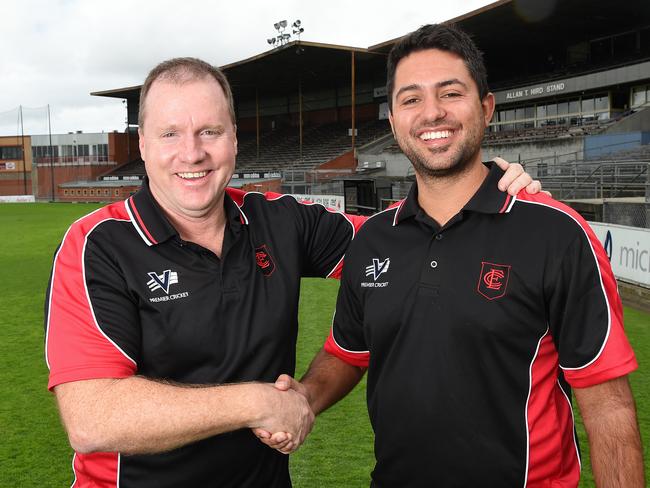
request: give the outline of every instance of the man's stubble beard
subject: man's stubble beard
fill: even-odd
[[[455,155],[448,155],[448,160],[444,164],[440,164],[441,159],[445,158],[445,153],[449,152],[453,148],[449,146],[437,148],[423,149],[427,152],[422,155],[422,151],[412,146],[406,141],[396,135],[396,139],[400,148],[410,161],[413,166],[416,173],[425,179],[435,179],[455,177],[460,175],[465,172],[470,168],[481,148],[482,136],[481,130],[478,126],[474,126],[469,130],[467,139],[462,142]],[[415,138],[412,133],[408,136]]]

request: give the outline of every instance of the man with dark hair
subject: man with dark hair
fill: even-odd
[[[74,454],[75,487],[290,487],[287,457],[259,443],[250,429],[258,428],[284,436],[284,449],[295,450],[312,427],[313,415],[305,398],[294,391],[279,391],[270,383],[282,373],[294,374],[300,278],[306,276],[337,276],[345,250],[363,219],[328,210],[319,205],[303,205],[290,196],[244,192],[226,188],[234,171],[237,143],[232,97],[227,81],[219,70],[199,60],[181,57],[155,67],[142,88],[139,139],[147,176],[140,191],[126,200],[100,209],[72,224],[55,255],[46,308],[46,357],[50,371],[49,388],[54,391]]]
[[[427,25],[399,41],[388,56],[388,87],[391,125],[397,141],[414,166],[417,181],[408,197],[397,206],[371,217],[360,231],[347,252],[331,335],[300,383],[285,375],[278,378],[275,387],[303,392],[316,415],[343,397],[368,370],[368,408],[375,435],[376,466],[372,473],[372,487],[578,487],[580,462],[571,405],[571,388],[580,408],[589,440],[592,465],[597,487],[644,487],[643,459],[634,403],[626,375],[638,366],[623,330],[622,308],[608,259],[589,226],[576,212],[543,194],[531,195],[523,191],[513,197],[494,191],[501,170],[481,164],[480,140],[494,110],[494,96],[488,92],[480,53],[466,34],[451,26]],[[263,440],[272,447],[281,447],[280,437]]]

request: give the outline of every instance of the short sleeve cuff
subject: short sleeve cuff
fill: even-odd
[[[337,357],[347,363],[354,366],[367,368],[369,363],[370,356],[369,351],[359,351],[359,352],[347,350],[338,345],[334,339],[331,332],[324,345],[325,351]]]
[[[584,388],[600,384],[613,379],[627,375],[638,368],[638,364],[634,355],[631,355],[626,361],[611,368],[603,370],[594,371],[588,367],[580,370],[565,370],[564,373],[566,379],[572,388]]]
[[[126,378],[135,375],[135,370],[127,367],[104,367],[98,366],[96,367],[86,367],[73,369],[69,369],[55,373],[51,372],[49,377],[48,388],[50,391],[57,385],[70,382],[97,379],[113,378],[118,379]]]

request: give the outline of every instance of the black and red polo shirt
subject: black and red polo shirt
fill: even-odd
[[[522,192],[514,198],[496,189],[502,172],[494,165],[481,187],[465,207],[442,228],[418,206],[417,185],[400,205],[369,218],[347,252],[332,333],[326,344],[326,350],[351,364],[368,367],[368,408],[375,435],[376,466],[372,474],[373,487],[577,487],[581,470],[572,414],[570,387],[587,387],[627,374],[638,366],[623,330],[622,308],[608,259],[593,232],[576,212],[545,195]]]
[[[224,202],[228,220],[221,258],[194,243],[183,241],[155,202],[145,181],[141,190],[127,200],[106,206],[80,219],[70,227],[56,253],[46,303],[46,359],[50,370],[49,389],[66,382],[97,378],[122,378],[135,374],[182,383],[217,384],[255,380],[273,382],[280,373],[294,374],[300,277],[326,277],[338,274],[343,256],[355,232],[353,222],[343,214],[326,210],[323,206],[298,203],[293,197],[273,194],[246,193],[229,188]],[[204,486],[227,487],[290,487],[287,457],[261,444],[248,429],[212,437],[163,454],[122,456],[118,453],[76,454],[73,463],[76,480],[73,487],[175,487]]]

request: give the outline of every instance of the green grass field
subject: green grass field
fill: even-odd
[[[47,369],[44,361],[43,302],[53,253],[65,230],[72,221],[97,207],[92,205],[56,204],[1,204],[0,209],[0,233],[3,243],[0,253],[0,268],[2,272],[0,283],[0,394],[0,487],[68,487],[72,481],[71,460],[72,454],[59,421],[52,395],[46,391]],[[361,488],[369,486],[369,474],[373,465],[372,436],[365,405],[365,381],[340,403],[320,417],[306,443],[291,459],[292,477],[297,488],[327,487]],[[298,345],[298,377],[305,370],[311,358],[321,346],[328,332],[338,283],[324,280],[305,280],[303,284],[300,314],[301,327]],[[650,363],[650,315],[630,309],[625,309],[626,327],[641,367],[631,377],[639,411],[639,419],[645,446],[650,446],[650,376],[645,373]],[[584,455],[582,487],[594,487],[587,455]],[[584,452],[587,444],[583,429],[578,425]],[[650,473],[646,456],[646,477]]]

